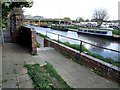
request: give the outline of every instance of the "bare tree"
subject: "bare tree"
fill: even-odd
[[[108,19],[108,13],[106,9],[95,9],[93,14],[93,18],[92,16],[94,22],[95,20],[98,24],[98,27],[100,27],[100,26],[103,22],[103,21]]]

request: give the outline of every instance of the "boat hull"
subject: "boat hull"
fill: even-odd
[[[85,29],[78,29],[77,33],[89,34],[92,35],[103,36],[112,37],[112,31],[102,30],[97,30]]]

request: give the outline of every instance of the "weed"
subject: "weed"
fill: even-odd
[[[2,80],[2,83],[4,83],[8,81],[9,80]]]
[[[41,45],[39,44],[37,40],[36,39],[37,48],[40,48]]]
[[[27,72],[32,80],[33,82],[33,84],[36,89],[40,89],[40,88],[52,90],[55,89],[60,88],[61,85],[67,88],[71,89],[65,82],[57,73],[53,67],[48,62],[45,66],[41,67],[40,66],[39,64],[31,64],[33,65],[29,64],[25,64],[26,69],[27,67]]]

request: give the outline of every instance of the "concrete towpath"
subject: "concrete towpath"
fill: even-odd
[[[58,52],[52,48],[50,47],[45,48],[47,49],[43,48],[39,49],[38,54],[38,56],[34,56],[34,58],[35,62],[41,64],[41,65],[45,65],[45,61],[50,62],[48,63],[52,64],[59,74],[68,84],[69,85],[74,88],[118,88],[118,84],[112,81],[106,79],[97,75],[88,68],[87,68],[84,66],[82,66],[78,64],[70,59],[69,59],[62,55]]]

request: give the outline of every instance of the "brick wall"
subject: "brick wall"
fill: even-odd
[[[37,52],[36,38],[36,31],[32,28],[25,27],[21,27],[19,30],[19,35],[17,39],[17,42],[23,46],[28,48],[29,50],[32,54],[36,54]]]
[[[72,59],[76,61],[78,61],[84,65],[96,70],[100,72],[104,73],[105,77],[113,80],[119,83],[120,83],[120,68],[116,67],[117,66],[112,65],[100,60],[86,54],[82,53],[81,53],[78,51],[66,46],[56,42],[49,39],[44,39],[44,46],[46,47],[50,46],[54,48],[64,55],[67,56]]]

